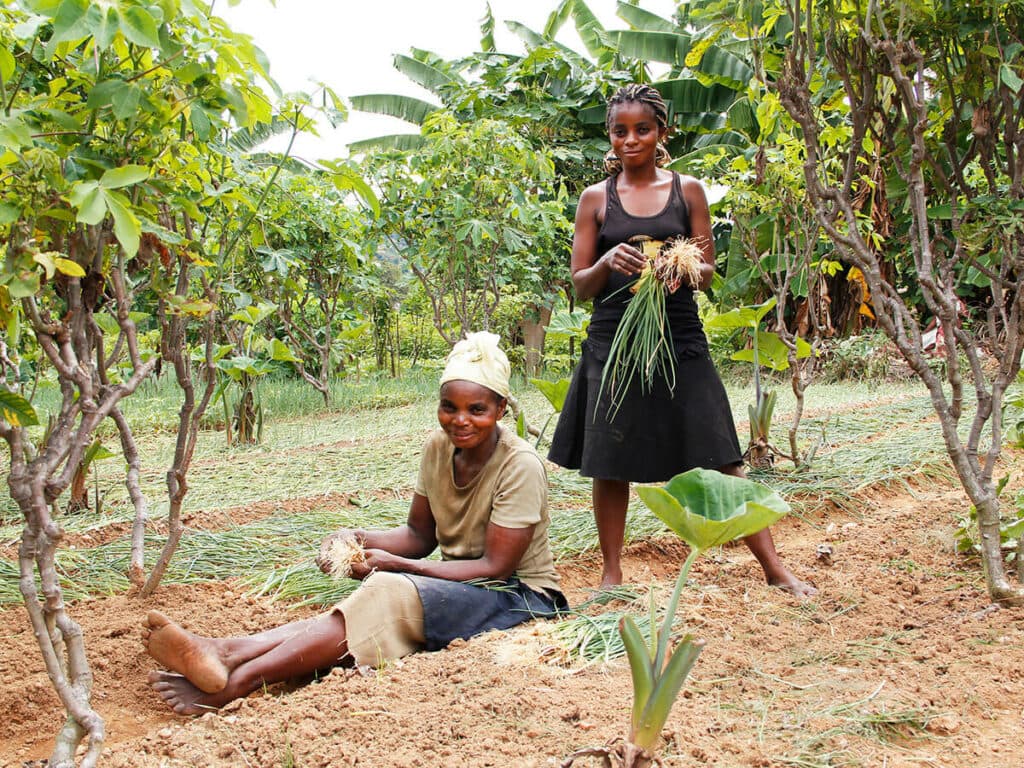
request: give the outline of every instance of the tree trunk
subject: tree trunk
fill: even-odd
[[[524,342],[525,351],[524,372],[527,377],[539,377],[545,338],[545,329],[551,318],[551,307],[537,307],[527,311],[526,316],[520,323],[520,327]]]

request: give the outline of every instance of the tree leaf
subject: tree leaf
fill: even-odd
[[[84,23],[88,10],[88,3],[83,0],[63,0],[53,21],[53,35],[49,43],[76,40],[86,37],[90,32],[88,25]]]
[[[16,63],[14,57],[6,47],[0,47],[0,77],[5,83],[11,79],[16,67]]]
[[[119,192],[103,190],[107,205],[114,219],[114,232],[126,254],[130,258],[134,257],[138,251],[141,232],[141,225],[138,219],[131,210],[130,204],[127,198]]]
[[[76,221],[91,225],[97,224],[103,219],[107,209],[104,194],[97,181],[76,182],[69,194],[70,203],[77,209]]]
[[[28,125],[21,117],[20,112],[12,111],[10,115],[5,116],[0,112],[0,147],[5,147],[15,151],[25,146],[29,146],[34,142]]]
[[[54,262],[55,269],[65,275],[76,277],[85,277],[87,272],[77,263],[69,259],[61,257],[55,257]]]
[[[11,425],[16,427],[37,425],[39,423],[37,414],[31,404],[23,396],[0,387],[0,416]]]
[[[47,280],[52,279],[56,270],[56,252],[50,251],[37,253],[32,256],[33,261],[42,266],[46,274]]]
[[[21,299],[33,296],[40,290],[40,277],[38,272],[26,270],[16,274],[9,279],[7,283],[8,293],[12,299]]]
[[[140,6],[132,5],[128,6],[119,6],[119,11],[121,31],[128,40],[137,45],[150,48],[159,48],[160,44],[157,23],[149,12]]]
[[[0,203],[0,225],[6,225],[18,220],[21,214],[21,209],[17,206],[7,203]]]
[[[96,47],[102,50],[108,48],[112,43],[120,27],[116,8],[112,6],[106,7],[96,4],[90,4],[86,19],[86,23],[93,36]]]
[[[999,72],[1001,81],[1016,94],[1020,94],[1021,88],[1024,85],[1024,81],[1010,68],[1008,64],[1004,63],[1000,66]]]
[[[114,168],[109,170],[104,173],[99,182],[100,186],[106,189],[114,189],[136,184],[149,178],[150,172],[147,167],[139,165],[125,165],[125,166]]]
[[[133,84],[123,83],[121,88],[117,89],[112,96],[112,108],[114,116],[122,120],[127,120],[135,115],[143,98],[143,93],[141,89]]]
[[[637,492],[649,509],[671,529],[692,547],[702,550],[753,534],[771,525],[790,511],[789,505],[772,489],[747,479],[726,475],[717,471],[697,468],[676,476],[663,487],[651,486],[638,487]]]

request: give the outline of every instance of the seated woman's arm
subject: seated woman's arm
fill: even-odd
[[[461,560],[435,561],[421,559],[432,552],[436,544],[435,523],[427,497],[415,494],[406,526],[385,532],[357,532],[366,547],[366,561],[352,565],[352,577],[362,579],[375,570],[411,573],[456,581],[465,581],[473,579],[507,579],[514,573],[533,538],[534,526],[511,528],[489,523],[486,530],[484,552],[480,558]],[[414,545],[418,542],[422,544],[419,550]]]
[[[382,550],[398,557],[416,559],[427,557],[433,552],[437,545],[434,521],[427,497],[414,493],[406,525],[383,531],[370,531],[358,530],[353,532],[366,550]]]

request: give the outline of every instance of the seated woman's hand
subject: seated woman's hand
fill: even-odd
[[[385,550],[372,548],[365,550],[365,558],[362,562],[352,563],[351,578],[362,580],[375,571],[400,571],[404,570],[402,566],[404,559]]]
[[[352,540],[362,546],[363,539],[360,531],[344,528],[342,528],[324,538],[318,554],[315,559],[316,564],[321,571],[328,574],[332,572],[333,564],[330,555],[333,546],[339,541]]]

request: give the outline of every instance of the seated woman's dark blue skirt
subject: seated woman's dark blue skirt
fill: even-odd
[[[491,581],[475,583],[458,582],[418,575],[404,574],[416,587],[423,607],[425,650],[436,651],[445,648],[455,639],[467,639],[492,629],[505,630],[532,619],[554,618],[569,608],[563,593],[555,590],[535,591],[514,577],[506,581]]]

